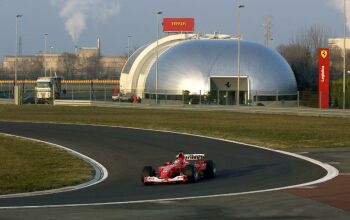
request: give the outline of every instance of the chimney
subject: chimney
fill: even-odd
[[[78,46],[75,46],[75,55],[78,56],[79,52]]]
[[[100,56],[100,39],[98,36],[97,40],[97,44],[98,56]]]

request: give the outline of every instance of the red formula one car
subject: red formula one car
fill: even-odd
[[[196,182],[200,179],[209,178],[213,178],[216,173],[215,163],[211,160],[205,160],[205,154],[184,154],[183,152],[179,152],[174,162],[167,162],[162,166],[158,167],[157,171],[151,166],[145,166],[142,171],[141,178],[142,183],[146,185],[161,183],[179,183]]]

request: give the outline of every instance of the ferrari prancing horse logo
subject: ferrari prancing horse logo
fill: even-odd
[[[321,53],[322,58],[325,59],[326,58],[328,54],[327,50],[322,50]]]

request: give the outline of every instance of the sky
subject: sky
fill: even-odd
[[[339,37],[343,36],[343,15],[341,10],[343,0],[0,0],[0,61],[4,55],[14,55],[16,50],[16,14],[23,15],[19,23],[19,28],[22,39],[22,54],[27,55],[39,52],[44,50],[44,33],[48,34],[48,47],[53,46],[52,52],[73,52],[75,47],[92,47],[96,45],[97,37],[101,38],[101,55],[122,55],[127,53],[128,36],[130,36],[131,48],[138,47],[156,40],[156,32],[157,24],[156,13],[162,10],[164,17],[194,17],[196,25],[195,33],[210,33],[217,32],[234,35],[237,33],[237,5],[244,4],[245,8],[240,9],[241,19],[241,31],[245,40],[252,41],[263,44],[264,42],[263,20],[265,16],[272,16],[272,47],[288,43],[292,36],[304,28],[314,25],[321,25],[329,29],[334,37]],[[350,8],[350,0],[347,0]]]

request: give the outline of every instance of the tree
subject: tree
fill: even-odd
[[[0,79],[7,79],[8,77],[4,69],[2,63],[0,66]]]
[[[59,59],[59,63],[58,61],[59,67],[59,72],[61,72],[63,77],[66,79],[74,79],[77,69],[77,56],[74,54],[68,53],[64,53]]]
[[[324,47],[328,46],[328,39],[330,35],[328,30],[324,27],[318,25],[314,25],[307,28],[302,29],[295,35],[290,40],[289,44],[285,45],[281,45],[277,47],[277,49],[290,65],[295,75],[298,85],[299,90],[311,89],[315,89],[317,87],[318,79],[318,49]]]
[[[327,47],[328,45],[328,40],[330,36],[330,32],[326,27],[319,25],[311,25],[313,26],[303,28],[299,30],[298,34],[294,35],[290,40],[289,44],[296,45],[300,45],[305,47],[309,49],[310,52],[313,57],[318,57],[318,49],[323,47]]]
[[[310,79],[308,79],[312,73],[311,74],[312,66],[312,57],[310,52],[309,49],[304,46],[300,45],[282,45],[277,48],[277,49],[282,56],[287,60],[291,67],[295,75],[297,82],[298,86],[298,90],[303,90],[310,86]]]
[[[86,74],[86,78],[94,79],[98,79],[101,71],[100,57],[98,56],[92,56],[85,58],[84,62],[85,64],[84,69]]]
[[[35,79],[43,75],[44,71],[44,58],[40,56],[36,56],[38,57],[33,57],[27,58],[29,57],[22,57],[20,60],[19,58],[18,67],[19,79]]]

